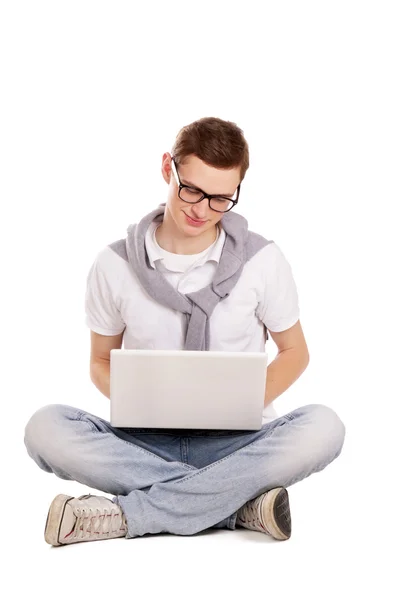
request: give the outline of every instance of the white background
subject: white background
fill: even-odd
[[[397,554],[399,497],[394,492],[398,480],[399,358],[399,133],[399,4],[385,1],[210,2],[22,1],[3,1],[0,8],[1,302],[3,551],[3,587],[10,583],[13,597],[30,594],[48,598],[86,594],[96,597],[171,594],[180,597],[225,596],[267,597],[271,592],[287,598],[295,593],[312,598],[347,598],[379,590],[389,599],[397,596],[394,565]],[[243,183],[238,211],[247,218],[251,229],[278,243],[289,261],[299,290],[301,321],[312,360],[302,377],[274,403],[279,415],[307,403],[325,403],[336,410],[346,425],[347,435],[342,454],[331,466],[290,488],[294,535],[285,543],[272,542],[259,532],[218,530],[200,537],[164,535],[51,548],[42,537],[49,503],[58,492],[79,496],[89,489],[44,472],[27,455],[23,441],[24,427],[35,410],[48,403],[71,404],[108,418],[109,403],[89,379],[89,332],[84,323],[84,298],[87,273],[98,251],[126,235],[126,229],[166,199],[167,187],[161,175],[161,159],[182,126],[204,116],[215,116],[238,123],[250,145],[250,168]],[[276,351],[271,339],[268,349],[272,358]]]

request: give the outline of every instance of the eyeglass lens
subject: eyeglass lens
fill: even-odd
[[[234,202],[225,197],[215,197],[210,199],[210,207],[214,210],[222,212],[225,212],[229,210],[234,206]],[[194,203],[198,201],[204,195],[199,191],[192,188],[185,187],[180,190],[179,195],[181,199],[185,201],[190,203]]]

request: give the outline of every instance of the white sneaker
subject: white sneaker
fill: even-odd
[[[286,489],[282,487],[277,487],[249,501],[238,511],[236,525],[249,529],[262,532],[268,534],[278,540],[287,540],[291,535],[291,518],[288,493]]]
[[[61,494],[55,497],[50,506],[47,517],[44,536],[47,543],[56,546],[83,541],[92,541],[126,536],[128,530],[125,516],[120,506],[106,497],[91,495],[83,495],[77,498]]]

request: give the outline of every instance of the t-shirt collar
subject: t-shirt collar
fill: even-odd
[[[150,266],[155,269],[155,260],[164,260],[164,256],[160,247],[153,239],[153,235],[156,229],[160,224],[156,222],[152,222],[148,228],[145,237],[145,244]],[[226,236],[226,234],[221,225],[220,227],[220,232],[217,240],[208,253],[207,253],[196,263],[196,267],[201,266],[207,262],[212,261],[219,263]]]

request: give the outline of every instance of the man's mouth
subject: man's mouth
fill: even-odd
[[[205,221],[207,220],[199,220],[192,218],[188,215],[185,212],[185,215],[189,223],[195,225],[199,226],[207,222]]]

